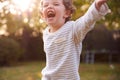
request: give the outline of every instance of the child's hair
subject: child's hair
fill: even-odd
[[[73,1],[71,0],[63,0],[63,3],[66,9],[66,10],[70,10],[70,14],[69,17],[66,18],[65,22],[69,21],[72,15],[75,11],[76,9],[74,5],[73,6]]]
[[[75,11],[76,9],[74,5],[73,6],[73,1],[71,0],[63,0],[63,3],[66,9],[66,10],[70,10],[70,15],[66,18],[65,22],[69,21],[70,20],[72,15]],[[40,0],[40,4],[42,7],[42,1],[44,0]],[[41,10],[41,9],[40,8],[40,10]],[[40,12],[41,14],[41,11]]]

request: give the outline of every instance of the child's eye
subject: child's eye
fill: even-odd
[[[43,7],[47,7],[49,5],[47,4],[43,4]]]
[[[59,3],[54,3],[55,6],[59,6]]]

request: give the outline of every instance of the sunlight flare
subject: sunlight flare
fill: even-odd
[[[30,6],[32,2],[31,0],[12,0],[12,1],[16,7],[17,7],[22,11],[27,11],[25,10],[29,9]]]

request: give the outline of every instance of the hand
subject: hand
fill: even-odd
[[[100,10],[101,5],[107,2],[109,0],[95,0],[95,5],[98,11]]]

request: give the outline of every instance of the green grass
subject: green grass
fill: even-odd
[[[41,76],[40,71],[41,73],[42,68],[45,66],[45,62],[28,62],[24,63],[19,63],[15,66],[11,67],[6,67],[0,68],[0,80],[40,80]],[[85,64],[81,63],[80,66],[80,70],[79,68],[81,79],[82,80],[120,80],[120,64],[114,64],[111,66],[107,64]]]
[[[87,64],[89,65],[85,64],[87,65],[83,64],[80,66],[80,68],[79,72],[80,70],[81,80],[120,80],[120,64],[109,65],[107,64]]]

